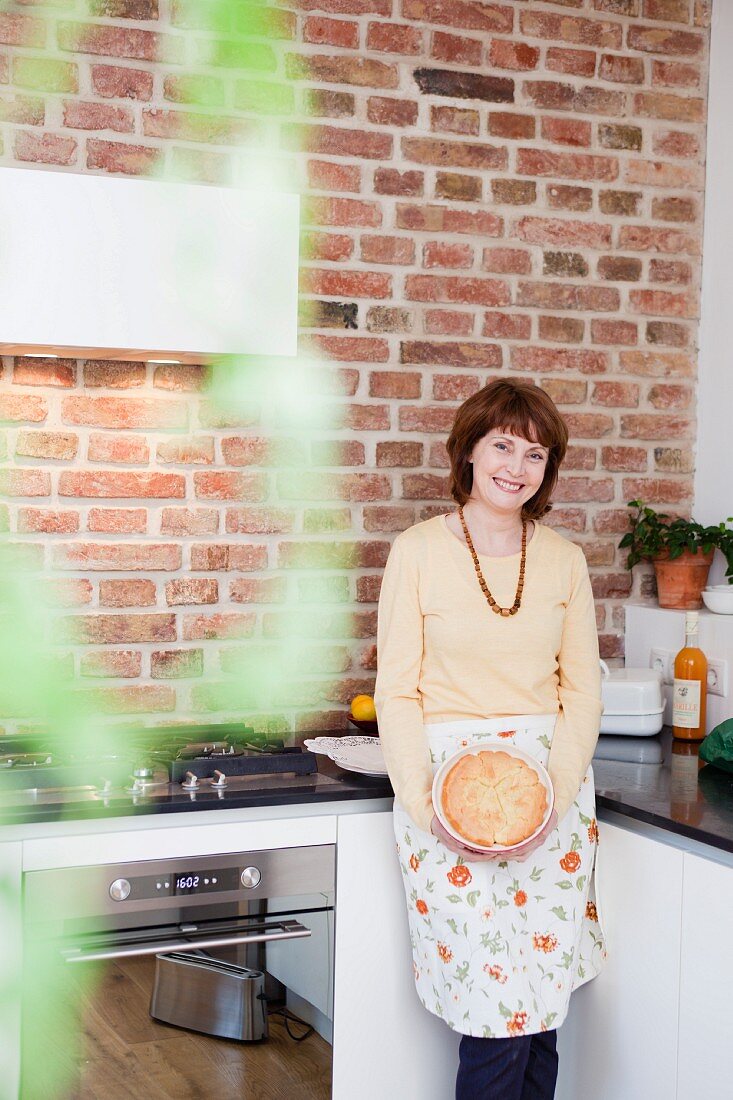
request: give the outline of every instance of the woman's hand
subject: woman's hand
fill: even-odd
[[[498,853],[478,851],[458,841],[448,833],[436,815],[434,815],[431,824],[431,832],[443,845],[456,854],[462,856],[465,860],[474,862],[483,861],[489,861],[507,858],[502,853]]]
[[[550,834],[556,827],[558,823],[558,816],[554,808],[547,823],[538,835],[512,851],[506,858],[521,862],[527,859],[537,848],[541,846]]]

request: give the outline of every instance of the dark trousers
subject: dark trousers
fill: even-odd
[[[463,1035],[460,1043],[459,1054],[460,1061],[456,1084],[456,1100],[554,1100],[559,1058],[556,1051],[556,1030],[510,1038],[482,1038]]]

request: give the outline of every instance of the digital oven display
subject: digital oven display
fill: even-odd
[[[200,870],[194,871],[185,869],[139,881],[134,892],[140,897],[183,896],[240,890],[239,868],[235,867],[226,868],[208,868],[204,871]]]

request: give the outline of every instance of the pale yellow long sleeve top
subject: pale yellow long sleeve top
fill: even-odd
[[[527,547],[525,582],[520,611],[508,618],[493,613],[481,591],[468,547],[449,530],[443,514],[401,532],[391,548],[380,593],[378,627],[378,668],[375,698],[381,742],[396,798],[419,827],[429,832],[433,811],[431,796],[432,772],[424,723],[528,714],[558,714],[547,768],[554,785],[558,816],[561,820],[576,797],[597,743],[601,711],[600,668],[594,604],[585,558],[580,548],[539,522]],[[520,554],[499,558],[478,554],[488,587],[500,606],[511,606],[515,598]]]

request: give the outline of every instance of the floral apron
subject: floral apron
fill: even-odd
[[[557,827],[525,861],[468,861],[449,850],[436,837],[417,828],[404,810],[395,802],[394,820],[398,854],[404,878],[417,993],[424,1006],[459,1033],[485,1037],[513,1037],[559,1027],[567,1014],[571,992],[598,974],[606,954],[595,898],[594,875],[598,838],[592,768],[588,769],[574,804]],[[494,745],[515,744],[546,766],[556,719],[554,714],[425,724],[434,769],[462,746],[479,742]]]

